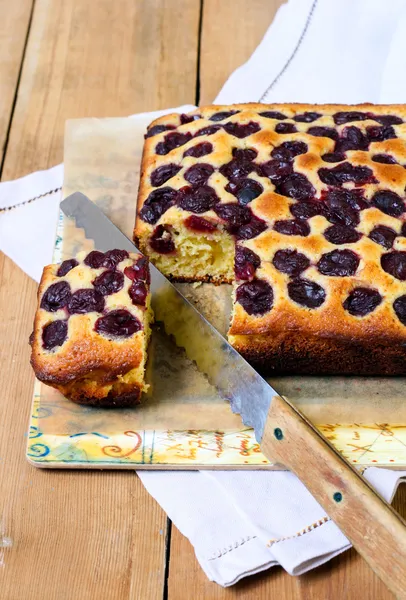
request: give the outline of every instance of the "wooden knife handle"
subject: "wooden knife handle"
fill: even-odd
[[[378,576],[398,598],[406,598],[406,524],[391,507],[369,484],[329,443],[305,417],[285,399],[277,396],[272,400],[261,445],[261,451],[271,460],[285,466],[296,474]]]

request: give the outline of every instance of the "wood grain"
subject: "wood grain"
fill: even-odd
[[[8,258],[0,256],[0,342],[1,346],[0,399],[0,547],[0,596],[6,600],[80,600],[162,599],[164,590],[166,515],[144,489],[137,477],[132,472],[63,472],[41,471],[30,466],[25,459],[26,434],[32,394],[33,377],[29,364],[28,337],[31,331],[36,286]],[[62,159],[64,121],[69,118],[85,116],[115,116],[193,101],[195,92],[199,3],[193,0],[169,1],[37,0],[8,144],[3,179],[18,177],[34,170],[51,166]]]

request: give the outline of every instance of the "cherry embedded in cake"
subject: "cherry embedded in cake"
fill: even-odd
[[[148,390],[144,377],[152,314],[149,289],[150,280],[148,259],[138,254],[130,254],[124,250],[114,249],[106,252],[94,251],[79,254],[75,259],[67,259],[59,265],[55,264],[45,267],[39,288],[37,310],[34,322],[34,330],[30,340],[32,348],[31,363],[38,379],[55,388],[75,402],[88,405],[121,407],[139,403],[141,392]]]
[[[406,107],[402,105],[385,106],[371,105],[244,104],[240,105],[201,107],[188,115],[166,115],[151,124],[145,144],[134,237],[143,252],[169,277],[183,281],[228,282],[234,284],[234,303],[228,340],[249,360],[267,373],[328,373],[377,375],[406,374],[406,157]],[[134,297],[142,299],[142,288],[134,287]]]

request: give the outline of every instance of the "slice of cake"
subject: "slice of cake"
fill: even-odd
[[[148,259],[140,255],[129,253],[123,250],[111,250],[105,253],[95,251],[79,254],[77,259],[66,260],[60,265],[55,264],[45,267],[38,292],[38,306],[34,323],[34,330],[30,340],[32,347],[31,363],[38,379],[57,389],[68,398],[78,403],[100,406],[126,406],[138,403],[142,392],[147,389],[144,379],[145,367],[152,314],[150,304]]]
[[[189,115],[168,115],[151,124],[146,136],[135,235],[142,249],[166,275],[185,280],[228,281],[235,278],[234,305],[229,340],[245,357],[268,372],[303,373],[406,374],[406,210],[405,199],[406,173],[406,105],[271,105],[249,104],[200,108]]]

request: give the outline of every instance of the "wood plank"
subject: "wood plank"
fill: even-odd
[[[33,0],[19,0],[12,2],[8,0],[0,0],[0,12],[1,16],[0,25],[0,138],[0,165],[3,159],[4,148],[14,101],[15,93],[25,46],[32,8]]]
[[[200,76],[200,105],[211,104],[230,74],[239,66],[246,62],[261,40],[273,19],[276,12],[284,0],[204,0],[202,26]]]
[[[132,472],[73,472],[41,471],[30,466],[25,459],[26,434],[32,393],[33,377],[29,364],[28,336],[31,331],[36,287],[8,258],[0,256],[0,342],[1,346],[0,397],[0,596],[12,600],[59,600],[162,599],[164,589],[166,516],[144,489]],[[11,129],[3,179],[11,179],[37,169],[49,167],[62,159],[64,121],[74,117],[120,115],[193,101],[195,92],[199,0],[164,1],[134,0],[37,0]]]

